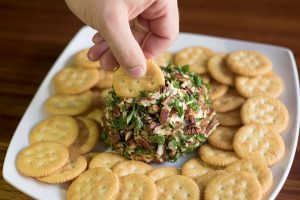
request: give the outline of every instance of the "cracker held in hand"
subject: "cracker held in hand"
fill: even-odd
[[[253,97],[248,99],[243,105],[241,109],[241,118],[244,124],[257,123],[257,124],[268,125],[273,128],[275,132],[280,133],[287,127],[289,118],[288,111],[286,107],[283,103],[278,100],[274,98],[263,96],[256,96],[258,97]]]
[[[187,176],[192,178],[196,178],[205,174],[210,171],[215,170],[216,170],[216,167],[212,166],[211,166],[203,161],[199,158],[195,158],[187,161],[182,167],[182,175]]]
[[[40,122],[32,129],[29,139],[31,144],[34,143],[42,141],[55,141],[63,144],[67,146],[69,146],[73,144],[78,136],[79,132],[79,127],[77,122],[73,117],[67,116],[53,116]]]
[[[190,178],[185,176],[179,175],[172,175],[174,176],[169,176],[159,180],[156,183],[157,188],[158,192],[158,200],[172,199],[175,200],[199,200],[200,196],[200,194],[199,189],[196,183]]]
[[[272,184],[273,177],[272,172],[268,166],[263,162],[261,162],[259,157],[255,158],[249,159],[243,159],[235,162],[229,165],[225,168],[225,170],[230,171],[243,171],[248,173],[254,176],[259,182],[261,185],[263,195],[264,194],[269,190]]]
[[[77,95],[75,95],[55,94],[49,97],[45,103],[45,107],[48,112],[55,115],[77,115],[82,113],[88,109],[92,105],[93,101],[93,95],[91,91],[88,91]]]
[[[131,200],[135,199],[146,200],[157,200],[157,190],[156,186],[153,181],[146,176],[141,174],[130,174],[120,178],[120,189],[119,193],[118,200]]]
[[[160,168],[156,168],[150,171],[149,172],[147,175],[154,183],[159,180],[165,177],[173,175],[178,175],[180,174],[180,170],[173,167],[158,167]]]
[[[111,169],[117,164],[128,160],[123,156],[119,154],[111,152],[104,152],[99,154],[92,159],[90,163],[89,168],[93,168],[102,167]]]
[[[223,53],[219,53],[214,55],[208,60],[208,71],[213,78],[219,82],[226,85],[233,86],[234,84],[235,74],[228,69],[225,62],[225,57],[228,55]]]
[[[86,91],[93,87],[98,81],[99,79],[99,71],[96,69],[87,69],[72,67],[68,67],[63,69],[55,75],[53,80],[54,86],[54,87],[58,93],[65,94],[78,94]]]
[[[261,76],[253,77],[238,76],[235,81],[235,86],[238,92],[243,96],[248,98],[250,97],[263,95],[275,98],[279,96],[282,93],[283,89],[283,82],[279,76],[273,73],[268,73]]]
[[[67,147],[60,143],[49,141],[45,141],[41,142],[37,142],[23,149],[18,155],[16,159],[16,166],[19,172],[27,176],[36,177],[40,177],[49,175],[53,173],[62,167],[66,164],[69,158],[69,153]]]
[[[156,65],[153,61],[149,60],[147,60],[147,70],[146,75],[142,78],[137,79],[135,78],[130,77],[127,73],[123,68],[124,67],[120,67],[114,72],[113,77],[113,86],[117,94],[122,97],[135,97],[139,96],[141,91],[149,91],[158,90],[160,85],[164,85],[165,83],[164,75],[159,66]]]
[[[226,199],[233,200],[260,200],[262,197],[262,192],[261,187],[259,183],[256,178],[245,172],[238,171],[240,172],[229,172],[216,175],[208,184],[205,191],[205,199],[208,200]]]
[[[233,140],[233,147],[237,155],[242,158],[250,158],[254,156],[259,157],[265,161],[268,165],[272,165],[279,161],[283,156],[285,151],[285,147],[284,142],[281,136],[277,133],[275,133],[273,129],[268,126],[264,125],[254,124],[249,124],[240,128],[236,133]]]
[[[119,180],[116,174],[105,168],[93,168],[95,169],[90,169],[86,171],[73,181],[67,191],[67,200],[79,199],[90,200],[98,199],[105,200],[109,200],[116,199],[119,191]]]
[[[78,156],[78,157],[69,158],[69,160],[62,168],[50,175],[38,178],[39,181],[47,183],[55,183],[55,184],[59,183],[63,183],[71,180],[75,178],[81,174],[86,168],[87,167],[87,163],[86,159],[82,156]]]
[[[228,68],[233,72],[240,75],[247,76],[256,76],[265,74],[271,71],[272,67],[272,64],[269,58],[258,52],[249,50],[239,50],[241,51],[236,51],[229,54],[226,59],[226,63]]]
[[[190,70],[198,74],[203,74],[207,72],[207,62],[209,58],[213,55],[213,51],[207,48],[203,47],[189,47],[191,48],[186,48],[177,53],[174,57],[174,61],[177,66],[181,66],[188,65],[190,66]]]
[[[245,99],[241,96],[233,89],[229,89],[226,94],[225,94],[219,98],[212,101],[212,106],[215,111],[221,113],[226,112],[237,109],[238,108],[245,102]]]
[[[198,151],[198,154],[202,160],[211,165],[216,166],[222,167],[226,166],[235,161],[239,159],[238,158],[234,151],[226,151],[218,149],[207,144],[206,144],[202,146],[201,146]]]

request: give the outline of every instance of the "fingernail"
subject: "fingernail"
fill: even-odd
[[[102,38],[98,36],[96,36],[92,38],[93,43],[97,43],[102,41]]]
[[[144,76],[145,74],[145,72],[142,67],[133,67],[135,68],[130,68],[127,70],[129,75],[136,78],[140,78]]]

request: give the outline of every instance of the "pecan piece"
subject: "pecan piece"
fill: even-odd
[[[176,79],[181,82],[184,82],[186,79],[183,75],[179,74],[175,74]]]
[[[161,103],[164,105],[167,105],[172,101],[173,97],[171,96],[166,97]]]
[[[136,142],[141,146],[142,146],[147,149],[151,149],[151,145],[149,143],[144,137],[139,136],[135,138]]]
[[[191,115],[187,115],[186,118],[185,116],[187,124],[191,126],[197,125],[196,124],[196,120],[194,116],[195,115],[189,114]]]
[[[169,111],[168,110],[164,108],[164,110],[163,108],[160,114],[160,123],[163,124],[167,121],[169,113]]]
[[[150,129],[154,130],[158,125],[156,122],[152,122],[149,126]]]
[[[160,88],[160,93],[164,93],[166,89],[166,86],[165,85],[161,85]]]

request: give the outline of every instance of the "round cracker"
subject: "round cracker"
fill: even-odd
[[[233,143],[233,137],[235,133],[237,130],[237,128],[231,127],[227,127],[219,126],[214,130],[212,132],[208,138],[208,142],[211,146],[224,150],[233,150],[232,141]]]
[[[102,167],[111,169],[117,164],[128,160],[123,156],[119,154],[111,152],[103,152],[94,157],[91,161],[89,165],[89,169],[90,168]]]
[[[251,77],[238,76],[235,81],[235,87],[238,92],[243,96],[247,98],[255,96],[261,96],[261,95],[275,98],[279,96],[282,93],[283,89],[283,82],[279,76],[273,73],[268,73],[261,76]]]
[[[49,175],[53,173],[65,165],[68,160],[69,156],[69,152],[66,146],[60,143],[51,141],[41,141],[43,142],[38,142],[31,145],[25,148],[17,155],[16,162],[16,166],[19,172],[27,176],[36,177],[40,177]]]
[[[154,62],[159,66],[163,67],[167,66],[171,61],[172,64],[172,57],[173,57],[172,53],[168,52],[164,52],[160,54],[154,59]]]
[[[235,76],[227,67],[225,61],[225,57],[228,55],[224,53],[219,53],[214,55],[208,60],[208,71],[213,78],[217,81],[221,83],[226,85],[233,86],[234,84]]]
[[[244,98],[240,95],[233,89],[229,89],[224,95],[219,98],[212,101],[212,106],[215,111],[221,113],[230,111],[234,110],[238,108],[245,102],[245,98]]]
[[[203,74],[207,72],[207,62],[209,58],[213,55],[213,51],[207,48],[203,47],[188,47],[190,48],[186,48],[175,54],[174,59],[174,61],[177,66],[181,66],[188,65],[190,66],[190,70],[198,74]]]
[[[223,113],[217,113],[216,118],[220,124],[220,125],[225,126],[239,126],[243,124],[241,120],[240,113],[240,109],[237,109],[235,110]]]
[[[157,198],[157,191],[156,186],[153,181],[148,178],[147,176],[140,174],[130,174],[120,178],[120,190],[118,198],[120,200],[130,200],[134,199],[149,200],[156,200]]]
[[[205,189],[209,182],[217,175],[223,173],[227,172],[223,170],[213,170],[211,171],[210,171],[203,175],[196,178],[195,181],[199,188],[200,194],[200,200],[204,200],[204,195]]]
[[[98,61],[90,61],[87,56],[87,54],[89,50],[88,48],[86,49],[81,50],[75,54],[72,61],[73,61],[73,63],[76,67],[91,68],[100,68],[100,62]]]
[[[56,74],[53,79],[54,87],[58,93],[65,94],[78,94],[86,91],[93,87],[98,81],[99,79],[99,71],[96,69],[89,69],[70,67],[68,67],[63,69]]]
[[[240,75],[247,76],[256,76],[265,74],[271,71],[272,67],[272,63],[269,58],[268,58],[259,52],[250,50],[239,50],[241,51],[236,51],[229,54],[226,58],[226,64],[229,69],[233,72]]]
[[[85,158],[82,156],[77,156],[79,157],[69,158],[68,162],[62,167],[62,168],[55,172],[47,176],[39,177],[37,179],[42,182],[48,183],[52,183],[56,184],[59,183],[63,183],[71,180],[77,177],[85,170],[87,166],[87,162]]]
[[[205,144],[198,149],[198,154],[202,160],[211,165],[216,166],[222,167],[226,166],[235,161],[239,159],[235,153],[236,152],[230,151],[226,151],[218,149],[207,144]]]
[[[102,69],[99,70],[100,77],[98,83],[94,86],[97,88],[103,89],[110,88],[112,87],[113,83],[113,72],[111,71],[106,71]]]
[[[194,158],[187,161],[187,162],[183,164],[182,169],[182,175],[190,177],[195,179],[196,178],[205,174],[210,171],[215,170],[216,170],[216,167],[210,165],[204,162],[199,158]]]
[[[218,81],[212,81],[209,83],[211,87],[210,86],[209,96],[211,100],[214,100],[220,98],[224,95],[225,95],[229,88],[228,86],[217,82]]]
[[[36,125],[34,127],[31,131],[29,138],[30,144],[42,141],[53,141],[61,143],[67,146],[69,146],[73,144],[78,136],[79,132],[79,127],[77,122],[73,117],[67,116],[52,116],[40,122]]]
[[[280,133],[283,132],[286,127],[287,127],[289,118],[288,111],[286,107],[283,103],[278,100],[274,98],[263,96],[256,96],[258,97],[253,97],[248,99],[243,105],[241,109],[241,118],[243,123],[245,124],[256,123],[266,125],[268,125],[273,128],[276,132]]]
[[[156,65],[153,61],[149,60],[147,60],[147,71],[144,77],[138,79],[130,77],[127,73],[123,68],[124,67],[119,67],[113,74],[113,86],[117,94],[122,97],[135,97],[139,96],[141,91],[149,91],[158,90],[160,85],[164,85],[165,83],[165,79],[163,73],[160,68],[160,67]]]
[[[70,148],[70,150],[72,153],[73,154],[84,154],[92,150],[96,145],[98,141],[99,137],[99,132],[97,124],[94,121],[84,117],[77,117],[80,128],[79,131],[79,135],[75,142],[74,143]]]
[[[125,161],[117,164],[113,167],[112,171],[118,175],[120,177],[125,176],[129,174],[144,174],[144,175],[148,173],[152,168],[151,166],[143,162],[139,161],[129,160],[130,161]]]
[[[174,175],[178,175],[180,174],[180,170],[173,167],[161,167],[153,169],[146,175],[154,182],[156,182],[156,181],[168,176]]]
[[[260,200],[262,197],[262,192],[261,187],[258,181],[254,177],[247,173],[239,171],[240,172],[234,171],[236,172],[228,172],[219,174],[214,177],[208,184],[205,190],[205,199],[208,200],[225,199],[238,200],[242,199],[249,200]]]
[[[48,98],[44,104],[47,111],[52,114],[57,115],[77,115],[82,113],[86,111],[92,105],[93,101],[93,95],[91,91],[86,91],[86,92],[76,95],[56,94],[53,95]]]
[[[172,199],[175,200],[199,200],[200,195],[198,186],[197,185],[191,178],[185,176],[179,175],[172,175],[174,176],[169,176],[159,180],[156,183],[157,188],[158,192],[158,200]]]
[[[253,159],[254,158],[250,159],[243,159],[230,164],[225,169],[225,170],[230,171],[243,171],[248,173],[252,175],[258,180],[260,184],[262,189],[262,193],[265,194],[270,188],[272,184],[273,177],[272,172],[268,166],[262,162],[259,161],[259,158]]]
[[[101,125],[103,125],[103,110],[98,108],[96,108],[92,110],[88,113],[87,114],[85,117],[89,119],[93,120]]]
[[[67,191],[67,195],[66,196],[68,200],[81,199],[90,200],[94,199],[109,200],[114,199],[117,197],[119,190],[119,180],[116,174],[111,172],[111,170],[104,168],[93,168],[95,169],[90,169],[81,174],[79,177],[74,180],[70,186]]]
[[[236,133],[233,140],[233,147],[237,155],[242,158],[250,158],[253,156],[259,157],[265,161],[269,165],[273,165],[281,159],[284,154],[285,150],[285,146],[283,140],[280,135],[274,132],[273,129],[268,126],[264,125],[254,124],[248,124],[240,128]]]

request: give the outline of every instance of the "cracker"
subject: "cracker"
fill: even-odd
[[[104,152],[99,154],[95,157],[94,157],[90,163],[89,168],[103,167],[111,169],[117,164],[128,160],[123,156],[119,154],[111,152]]]
[[[79,132],[79,127],[77,122],[73,117],[67,116],[52,116],[40,122],[36,125],[34,127],[31,131],[29,138],[30,144],[42,141],[54,141],[59,142],[67,146],[69,146],[73,144],[78,136]]]
[[[209,83],[211,87],[210,90],[209,96],[211,100],[214,100],[220,98],[224,95],[225,95],[229,88],[227,85],[222,84],[215,81],[212,81]]]
[[[100,77],[96,85],[94,86],[97,88],[103,89],[110,88],[112,87],[113,83],[113,72],[111,71],[106,71],[102,69],[99,70]]]
[[[275,133],[273,129],[268,126],[264,125],[254,124],[248,124],[240,128],[236,133],[233,140],[233,147],[237,155],[242,158],[248,158],[254,156],[261,157],[261,159],[265,160],[268,165],[273,165],[281,159],[284,154],[285,150],[285,146],[283,140],[279,134]]]
[[[58,93],[65,94],[78,94],[86,91],[93,87],[98,81],[99,79],[99,71],[96,69],[85,69],[81,68],[67,67],[58,72],[54,77],[53,80],[54,87]]]
[[[265,74],[271,71],[272,67],[272,63],[269,58],[259,52],[250,50],[241,50],[230,53],[227,57],[226,60],[226,64],[229,69],[233,72],[240,75],[247,76],[256,76]]]
[[[208,142],[211,146],[224,150],[233,150],[232,141],[233,143],[233,137],[237,129],[233,127],[227,127],[219,126],[214,130],[212,132],[208,138]]]
[[[120,200],[131,200],[135,199],[148,200],[156,200],[157,198],[157,191],[156,186],[153,181],[148,178],[147,176],[140,174],[130,174],[120,178],[120,190],[118,198]]]
[[[217,81],[221,83],[226,85],[233,86],[234,84],[235,76],[227,67],[225,61],[225,57],[228,55],[224,53],[219,53],[214,55],[208,60],[208,71],[213,78]]]
[[[120,177],[125,176],[129,174],[147,174],[152,168],[151,166],[143,162],[139,161],[130,160],[128,161],[122,162],[115,165],[112,170],[115,173]]]
[[[172,175],[174,176],[169,176],[159,180],[156,183],[157,188],[158,192],[158,200],[172,199],[173,200],[199,200],[200,195],[198,186],[197,185],[191,178],[185,176],[179,175]]]
[[[93,120],[101,125],[103,125],[103,110],[98,108],[94,108],[96,109],[91,110],[85,117],[89,119]]]
[[[237,109],[235,110],[223,113],[217,113],[216,118],[220,124],[220,125],[225,126],[239,126],[243,124],[241,120],[240,113],[240,109]]]
[[[215,111],[221,113],[231,111],[236,109],[240,107],[245,101],[245,99],[241,96],[233,89],[229,89],[224,95],[219,98],[212,101],[212,106]]]
[[[247,98],[255,96],[259,96],[262,95],[271,97],[275,98],[279,96],[282,93],[284,86],[283,82],[279,76],[273,73],[268,73],[261,76],[252,77],[238,76],[235,81],[235,87],[238,92],[243,96]]]
[[[77,139],[74,143],[70,148],[70,150],[72,153],[73,154],[84,154],[90,151],[94,148],[98,141],[99,137],[99,131],[96,123],[92,120],[88,119],[84,117],[77,117],[80,128],[79,131],[79,135]]]
[[[262,189],[262,193],[265,194],[270,188],[272,184],[273,177],[272,172],[268,166],[262,162],[259,161],[259,158],[253,159],[254,158],[250,159],[245,159],[237,161],[233,163],[232,163],[225,168],[225,170],[230,171],[243,171],[248,173],[252,175],[258,180],[260,184]]]
[[[167,66],[171,61],[172,64],[172,57],[173,57],[172,53],[168,52],[164,52],[160,54],[154,59],[154,62],[159,66],[163,67]]]
[[[206,200],[226,199],[235,200],[247,199],[252,200],[260,200],[262,197],[262,192],[261,187],[258,181],[254,177],[247,173],[239,171],[240,172],[234,171],[236,172],[231,172],[223,173],[216,175],[208,184],[205,190],[205,194],[204,195]]]
[[[113,79],[113,86],[115,90],[115,91],[119,96],[126,97],[135,97],[139,96],[141,91],[150,91],[159,89],[159,86],[165,84],[165,81],[163,73],[160,68],[153,61],[149,60],[147,60],[147,70],[146,75],[142,78],[137,79],[130,77],[127,73],[123,68],[124,67],[120,67],[114,72]]]
[[[187,161],[187,162],[183,164],[182,169],[182,175],[187,176],[192,178],[196,178],[205,174],[208,172],[216,169],[216,167],[212,166],[211,166],[203,161],[199,158],[194,158]]]
[[[93,168],[95,169],[90,169],[81,174],[79,177],[74,180],[70,186],[67,191],[67,195],[66,195],[68,200],[75,200],[79,199],[90,200],[94,199],[109,200],[116,199],[119,189],[119,180],[116,174],[111,172],[111,170],[104,168]]]
[[[277,133],[279,133],[283,132],[286,127],[287,127],[289,118],[288,111],[286,107],[283,103],[278,100],[274,98],[262,96],[256,96],[258,97],[253,97],[248,99],[244,104],[241,109],[241,117],[242,121],[244,124],[255,123],[266,125],[268,125],[274,129]]]
[[[100,153],[98,152],[88,152],[88,153],[81,155],[86,159],[87,163],[87,165],[88,167],[92,159],[98,155]]]
[[[57,142],[47,141],[38,142],[31,145],[25,148],[17,155],[16,162],[16,166],[19,172],[26,176],[36,177],[40,177],[49,175],[53,173],[65,165],[69,157],[69,153],[67,147],[62,144]]]
[[[224,170],[213,170],[211,171],[210,171],[203,175],[196,178],[195,181],[199,188],[200,194],[200,200],[204,200],[204,194],[206,187],[211,180],[217,175],[222,173],[226,173],[225,172]]]
[[[77,177],[85,170],[87,166],[87,162],[85,158],[82,156],[77,157],[69,158],[68,162],[60,169],[49,175],[48,176],[40,177],[37,178],[39,181],[47,183],[52,183],[56,184],[59,183],[63,183],[71,180]]]
[[[91,91],[88,91],[77,95],[55,94],[49,97],[46,101],[44,105],[47,111],[52,114],[57,115],[77,115],[82,113],[86,111],[92,105],[93,101],[93,96]]]
[[[156,181],[168,176],[174,175],[178,175],[180,174],[180,170],[173,167],[157,167],[159,168],[152,169],[152,170],[148,172],[147,176],[154,182],[156,182]]]
[[[189,65],[191,71],[196,73],[199,74],[203,74],[207,72],[207,62],[209,58],[213,55],[213,51],[207,48],[203,47],[188,47],[190,48],[186,48],[175,54],[174,59],[175,64],[179,66]]]
[[[207,144],[205,144],[198,149],[198,154],[202,160],[209,164],[214,166],[218,166],[222,167],[226,166],[235,161],[239,159],[235,153],[236,152],[230,151],[226,151],[218,149]]]
[[[73,63],[76,67],[91,68],[100,68],[100,62],[98,61],[90,61],[87,56],[87,54],[89,50],[88,48],[86,49],[81,50],[75,54],[72,61],[73,61]]]

